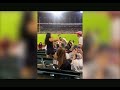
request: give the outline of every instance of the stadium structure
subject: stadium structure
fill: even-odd
[[[82,31],[82,11],[39,11],[38,14],[39,18],[38,16],[39,20],[38,18],[38,33],[39,33],[43,34],[48,32],[53,33],[74,33],[78,31]]]

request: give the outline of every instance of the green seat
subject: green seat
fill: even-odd
[[[6,58],[1,58],[0,61],[0,79],[19,79],[20,77],[20,68],[18,67],[19,65],[17,64],[19,64],[16,58],[8,58],[4,57]]]

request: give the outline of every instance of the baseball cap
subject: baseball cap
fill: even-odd
[[[79,32],[75,32],[77,33],[75,34],[82,35],[82,31],[77,31]]]

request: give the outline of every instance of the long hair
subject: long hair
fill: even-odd
[[[57,56],[58,64],[59,67],[65,62],[66,58],[66,54],[64,49],[63,48],[59,48],[57,52]]]
[[[32,66],[36,66],[36,60],[35,62],[36,58],[36,54],[35,56],[36,52],[36,47],[37,49],[36,45],[37,47],[36,41],[37,37],[36,39],[37,35],[36,37],[37,33],[36,31],[36,34],[31,34],[30,35],[28,26],[30,22],[33,22],[33,12],[29,11],[25,11],[24,13],[23,11],[23,16],[22,20],[21,31],[20,35],[21,39],[25,41],[26,45],[26,52],[27,50],[26,57],[27,55],[26,60],[26,65],[34,67]]]
[[[47,33],[46,36],[45,41],[45,45],[47,45],[49,41],[49,38],[51,38],[51,33]]]
[[[32,12],[30,11],[27,11],[23,12],[23,18],[21,28],[20,37],[23,39],[28,39],[29,37],[28,28],[27,27],[28,23],[32,20]]]

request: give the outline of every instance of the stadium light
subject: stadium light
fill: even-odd
[[[83,13],[83,11],[80,11],[80,13]]]
[[[50,13],[52,13],[55,18],[61,18],[63,13],[65,12],[63,11],[50,11]]]

